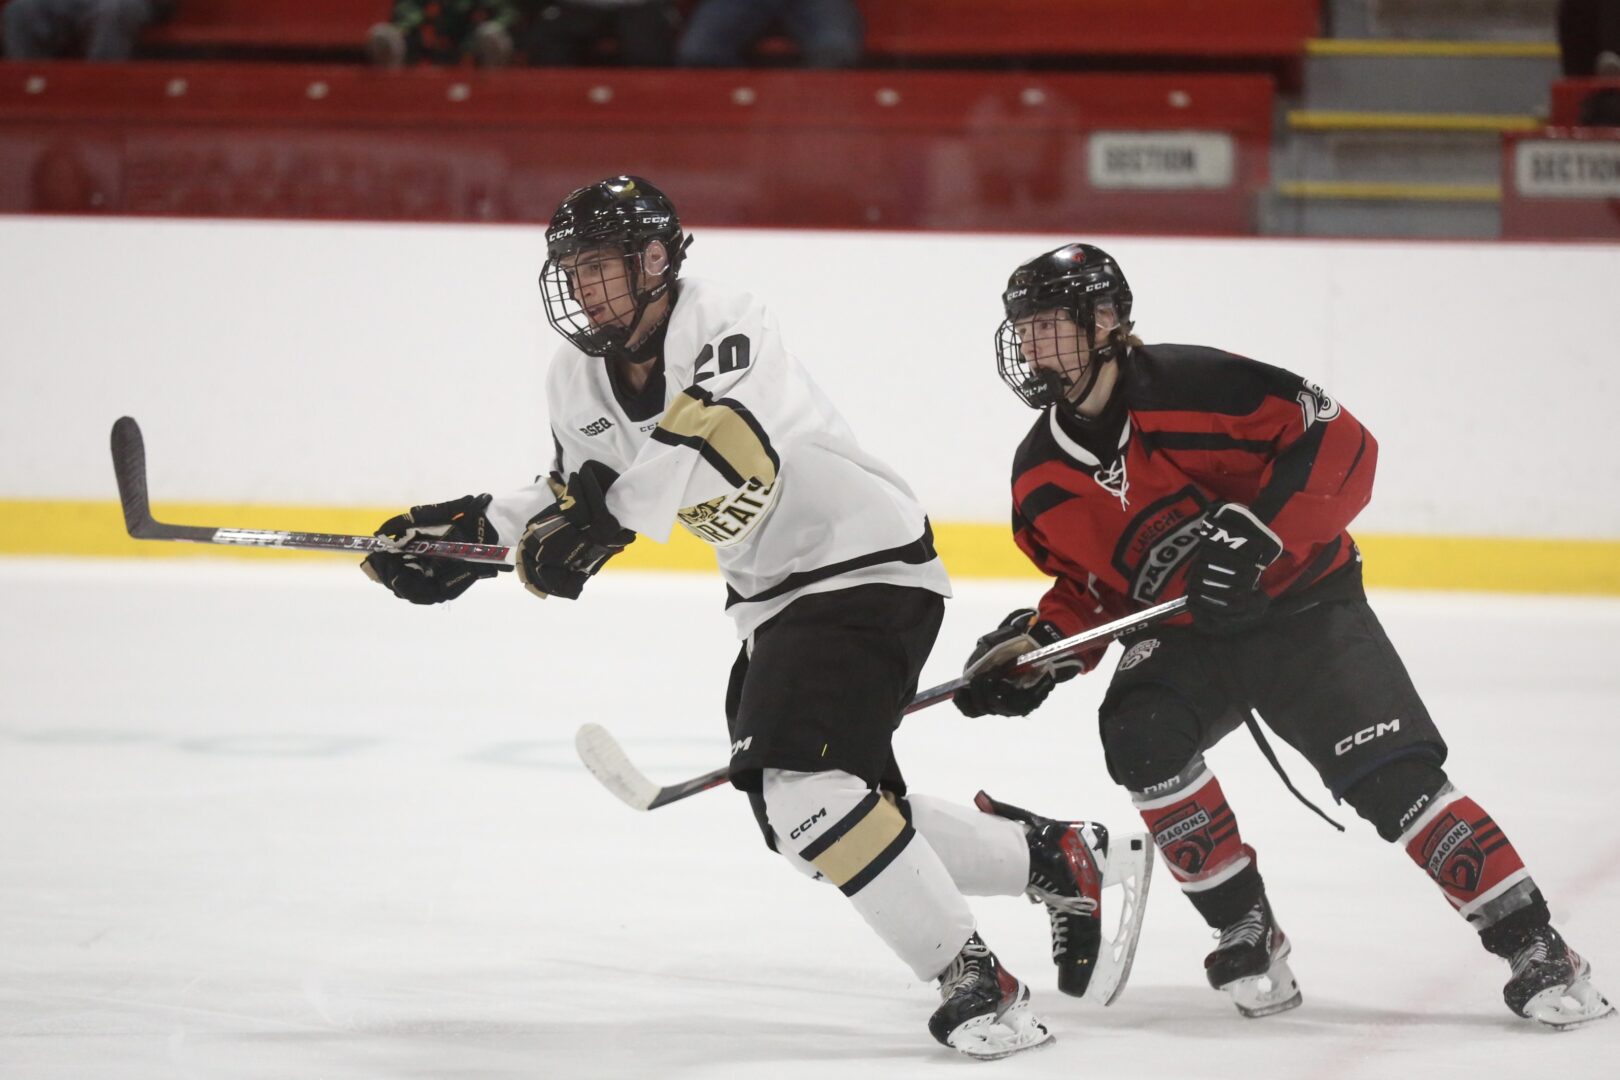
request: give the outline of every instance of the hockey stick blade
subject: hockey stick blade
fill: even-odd
[[[649,780],[629,759],[615,738],[602,726],[590,723],[581,726],[576,735],[576,750],[583,763],[604,786],[633,809],[647,811],[726,783],[730,769],[721,768],[684,782],[661,787]],[[1045,661],[1067,656],[1101,640],[1111,640],[1143,629],[1184,610],[1186,603],[1184,596],[1048,645],[1018,657],[1009,670],[1027,670]],[[906,715],[951,698],[970,681],[962,677],[917,693],[904,710]]]
[[[613,735],[600,725],[588,723],[581,726],[576,734],[576,750],[581,760],[602,785],[633,809],[647,811],[726,782],[729,770],[722,768],[685,782],[666,787],[657,786],[632,764]]]
[[[150,510],[143,435],[135,419],[125,416],[115,422],[110,436],[114,470],[128,534],[136,539],[352,553],[384,552],[509,565],[515,562],[516,548],[420,538],[402,546],[384,537],[275,530],[258,530],[227,527],[176,525],[155,521]]]

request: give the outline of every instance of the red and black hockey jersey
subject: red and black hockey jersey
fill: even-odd
[[[1057,579],[1040,602],[1039,615],[1070,635],[1182,594],[1185,567],[1205,512],[1226,500],[1245,504],[1281,538],[1286,550],[1261,578],[1261,588],[1274,598],[1293,596],[1349,566],[1351,570],[1336,577],[1359,594],[1359,555],[1346,527],[1370,499],[1377,447],[1367,430],[1318,386],[1287,371],[1214,349],[1178,344],[1134,347],[1103,416],[1082,424],[1047,408],[1019,447],[1013,469],[1013,525],[1016,543],[1043,572]],[[1092,667],[1106,646],[1083,657]]]

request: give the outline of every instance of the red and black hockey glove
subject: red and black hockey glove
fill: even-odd
[[[614,469],[590,459],[570,478],[558,501],[530,520],[519,547],[517,566],[519,577],[529,591],[543,598],[553,595],[577,600],[590,577],[635,539],[635,532],[623,528],[607,507],[604,495],[618,477]]]
[[[1209,512],[1197,535],[1198,545],[1194,551],[1186,578],[1186,594],[1195,629],[1208,633],[1219,634],[1237,633],[1254,625],[1264,617],[1271,598],[1257,587],[1262,573],[1283,553],[1283,542],[1245,505],[1227,502]]]
[[[491,577],[510,567],[448,559],[379,552],[373,552],[362,561],[362,571],[398,596],[415,604],[434,604],[456,599],[476,581]],[[497,532],[483,514],[492,498],[488,493],[440,503],[417,506],[384,522],[374,533],[402,544],[423,537],[492,545],[498,543]]]
[[[1014,674],[1008,670],[1017,657],[1062,639],[1063,633],[1052,623],[1038,620],[1035,609],[1020,609],[1009,614],[998,627],[979,639],[964,668],[969,684],[954,694],[953,703],[964,716],[977,717],[987,714],[1003,716],[1024,716],[1035,710],[1045,699],[1057,683],[1072,678],[1086,670],[1078,657],[1068,656],[1051,661],[1032,671]]]

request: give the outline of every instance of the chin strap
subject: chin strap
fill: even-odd
[[[673,307],[673,300],[665,309],[657,323],[641,342],[634,347],[620,346],[613,349],[607,354],[606,359],[617,360],[632,364],[638,364],[653,358],[661,352],[667,332],[668,320]],[[643,308],[642,318],[647,309]]]

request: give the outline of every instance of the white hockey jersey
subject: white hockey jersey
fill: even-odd
[[[742,639],[798,596],[873,583],[913,586],[950,596],[948,581],[924,513],[906,483],[887,465],[862,450],[847,423],[793,354],[784,347],[775,317],[759,300],[744,292],[709,282],[683,279],[667,325],[661,386],[657,375],[634,401],[617,393],[603,361],[565,344],[548,373],[547,395],[556,455],[554,470],[566,478],[591,458],[621,474],[607,494],[607,505],[623,526],[658,542],[666,541],[676,521],[714,548],[727,586],[727,606]],[[530,518],[556,499],[544,481],[494,500],[486,512],[504,544],[517,542]]]

